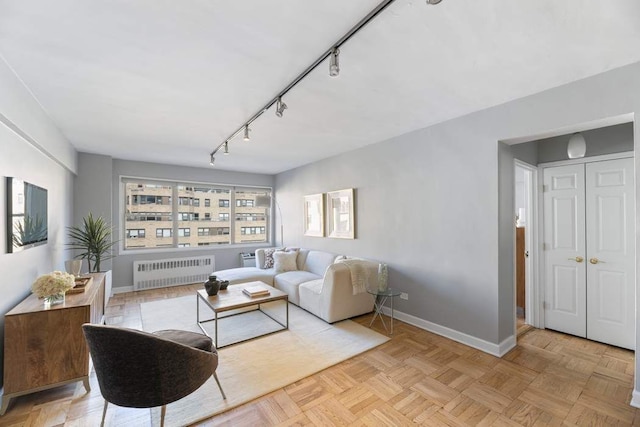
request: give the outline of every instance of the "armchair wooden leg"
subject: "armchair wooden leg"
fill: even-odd
[[[216,382],[219,388],[224,399],[226,400],[226,396],[222,388],[218,378],[216,372],[214,372],[213,375]]]
[[[166,411],[166,405],[162,405],[161,410],[161,422],[160,426],[162,427],[164,426],[164,422]]]
[[[102,418],[100,426],[103,427],[104,427],[105,420],[107,409],[108,403],[105,399],[104,404]]]

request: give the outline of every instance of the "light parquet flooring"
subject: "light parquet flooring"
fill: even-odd
[[[395,426],[412,425],[437,426],[543,426],[606,425],[619,426],[640,425],[640,411],[628,405],[633,387],[634,363],[633,352],[546,330],[530,329],[519,331],[518,346],[500,359],[396,320],[393,338],[383,345],[230,411],[201,422],[198,426]],[[91,376],[92,393],[86,394],[81,384],[74,384],[14,399],[5,416],[0,417],[0,426],[98,426],[103,403],[95,376]],[[141,328],[140,303],[192,294],[201,287],[195,285],[115,295],[111,300],[107,312],[107,324]],[[107,426],[151,426],[150,410],[122,408],[110,405],[107,415]],[[368,325],[371,315],[355,318],[358,323]],[[379,322],[375,328],[384,333]]]

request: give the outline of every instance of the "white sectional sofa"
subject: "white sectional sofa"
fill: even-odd
[[[214,273],[222,280],[228,280],[231,285],[255,281],[261,281],[287,293],[291,303],[295,304],[330,323],[371,312],[374,305],[374,296],[366,292],[354,292],[351,267],[340,261],[343,257],[332,253],[305,249],[297,249],[296,264],[297,269],[292,271],[276,271],[275,267],[265,269],[265,249],[257,249],[256,254],[256,266],[221,270]],[[361,270],[369,281],[368,286],[377,286],[377,263],[361,260]]]

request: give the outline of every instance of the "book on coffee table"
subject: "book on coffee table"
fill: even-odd
[[[251,297],[266,296],[270,295],[270,291],[264,287],[262,286],[252,286],[243,289],[243,293]]]

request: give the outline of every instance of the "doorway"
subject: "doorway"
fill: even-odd
[[[603,156],[589,158],[543,168],[544,195],[543,216],[545,249],[544,253],[545,313],[545,327],[596,341],[631,349],[635,347],[635,254],[634,243],[630,237],[635,234],[635,194],[633,157],[611,158]]]
[[[532,296],[532,286],[535,276],[534,264],[536,252],[533,248],[536,240],[534,236],[536,229],[536,193],[537,167],[515,159],[514,169],[515,183],[514,208],[516,239],[516,264],[515,268],[516,274],[516,337],[530,328],[533,323],[535,300]]]
[[[601,122],[598,128],[595,123],[590,123],[588,130],[582,130],[578,127],[538,139],[534,138],[512,144],[512,153],[515,160],[514,189],[518,191],[525,188],[524,172],[519,172],[519,168],[533,168],[533,207],[527,212],[525,208],[525,230],[530,230],[525,237],[525,242],[528,242],[529,257],[524,262],[531,267],[525,270],[525,286],[524,323],[537,328],[545,328],[545,304],[549,303],[545,293],[545,242],[543,222],[543,168],[576,163],[567,159],[567,143],[573,132],[580,130],[586,140],[587,146],[586,155],[582,161],[605,160],[633,156],[634,146],[633,117],[621,116],[617,124]],[[523,204],[521,196],[514,197],[514,222],[519,214],[518,205]],[[523,310],[514,309],[514,325],[517,329],[517,313]],[[513,249],[516,254],[516,241],[514,232]],[[514,294],[514,306],[516,306],[516,298]],[[516,286],[514,273],[514,291]]]

